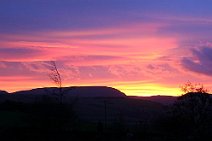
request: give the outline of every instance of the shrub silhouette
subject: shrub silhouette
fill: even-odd
[[[184,94],[177,98],[177,99],[174,104],[169,106],[168,110],[166,115],[165,115],[159,119],[158,119],[156,124],[159,131],[166,137],[170,139],[171,140],[187,140],[185,141],[192,140],[203,140],[207,141],[207,138],[211,138],[212,136],[212,124],[211,120],[212,116],[212,103],[211,96],[208,92],[207,89],[205,89],[203,85],[197,84],[192,84],[191,82],[187,82],[186,84],[181,87],[182,91],[186,94]]]
[[[181,90],[186,94],[187,93],[195,92],[200,93],[206,93],[209,91],[202,85],[204,84],[196,83],[194,84],[189,81],[188,82],[181,86]]]
[[[186,137],[191,139],[195,139],[204,137],[203,134],[205,134],[210,135],[207,132],[210,130],[211,126],[211,110],[212,104],[210,94],[201,92],[189,92],[184,95],[180,96],[175,103],[172,108],[172,124],[176,126],[172,128],[176,128],[175,130],[182,135]]]

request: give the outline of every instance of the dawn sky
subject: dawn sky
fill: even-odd
[[[188,81],[196,83],[201,83],[211,91],[212,85],[211,81],[212,75],[212,0],[0,0],[0,89],[10,91],[29,89],[37,87],[55,86],[48,77],[48,65],[49,61],[55,61],[57,64],[62,76],[64,86],[93,85],[105,85],[117,88],[129,95],[177,95],[181,94],[179,86]]]

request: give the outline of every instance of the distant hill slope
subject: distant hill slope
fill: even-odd
[[[8,100],[12,101],[23,102],[36,102],[45,101],[58,102],[59,94],[59,89],[55,87],[48,87],[46,88],[38,88],[30,90],[20,91],[11,93],[3,92],[5,91],[0,91],[0,102],[3,102]],[[69,103],[68,99],[71,98],[109,98],[126,97],[126,95],[120,91],[111,87],[101,86],[81,86],[77,87],[63,87],[62,90],[64,93],[64,98],[63,96],[64,102]]]
[[[4,102],[7,98],[8,100],[9,94],[8,96],[9,93],[5,91],[1,90],[0,91],[0,102]]]
[[[84,97],[125,97],[126,95],[122,92],[116,89],[111,87],[101,86],[85,86],[81,87],[71,87],[71,89],[69,92],[69,88],[65,88],[65,92],[66,90],[68,95],[69,94],[73,96]]]
[[[0,91],[0,95],[4,94],[2,95],[7,94],[8,94],[8,92],[1,90]]]
[[[177,97],[169,96],[163,96],[157,95],[159,96],[155,96],[143,97],[139,97],[133,96],[130,98],[139,99],[146,100],[159,103],[165,105],[170,105],[174,103],[177,99]]]
[[[120,91],[111,87],[101,86],[81,86],[77,87],[66,87],[62,88],[63,93],[64,91],[64,96],[85,97],[125,97],[126,95]],[[40,88],[29,90],[24,91],[20,91],[12,93],[13,94],[18,95],[22,94],[27,95],[47,95],[52,96],[50,95],[58,94],[59,89],[55,87],[52,87],[48,88]]]
[[[129,97],[133,99],[137,99],[146,100],[159,103],[165,105],[173,104],[177,99],[177,97],[169,96],[152,96],[148,97],[132,96],[127,96],[122,92],[114,88],[105,86],[77,86],[73,87],[63,87],[62,89],[64,93],[64,99],[67,103],[67,99],[72,97],[85,98],[116,98]],[[9,93],[5,91],[0,90],[0,101],[10,100],[24,102],[29,102],[38,101],[50,98],[54,101],[58,98],[58,93],[59,89],[55,87],[45,87],[43,88],[36,88],[31,90],[19,91],[11,93]],[[6,95],[9,94],[11,95]]]

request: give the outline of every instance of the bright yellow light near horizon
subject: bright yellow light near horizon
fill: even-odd
[[[139,85],[126,85],[114,86],[114,88],[116,88],[123,92],[128,96],[153,96],[157,95],[172,96],[178,96],[182,94],[181,89],[177,87],[178,88],[174,87],[170,87],[162,86],[158,84],[141,84]]]
[[[179,96],[183,93],[182,92],[179,87],[172,87],[164,85],[138,81],[139,82],[115,82],[111,84],[111,81],[110,83],[106,82],[105,83],[101,82],[95,83],[79,83],[74,85],[75,86],[100,86],[98,85],[105,86],[109,86],[117,89],[123,92],[128,96],[154,96],[156,95]],[[8,92],[12,92],[22,90],[28,90],[33,88],[46,87],[54,87],[56,86],[52,83],[48,81],[44,81],[42,84],[38,82],[36,83],[33,81],[29,81],[26,83],[27,82],[22,82],[17,84],[16,82],[6,82],[1,84],[3,90],[7,90]],[[74,86],[72,85],[74,84],[64,83],[63,87],[64,86],[65,87]],[[7,86],[13,85],[13,87],[9,87]]]

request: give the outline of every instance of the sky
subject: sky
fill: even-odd
[[[115,87],[128,95],[146,96],[155,95],[181,95],[180,86],[189,81],[193,83],[202,83],[207,89],[212,90],[212,17],[212,0],[102,0],[0,0],[0,89],[11,92],[39,87],[47,87],[56,85],[49,79],[49,61],[55,61],[62,77],[63,86],[94,86],[98,85]]]

